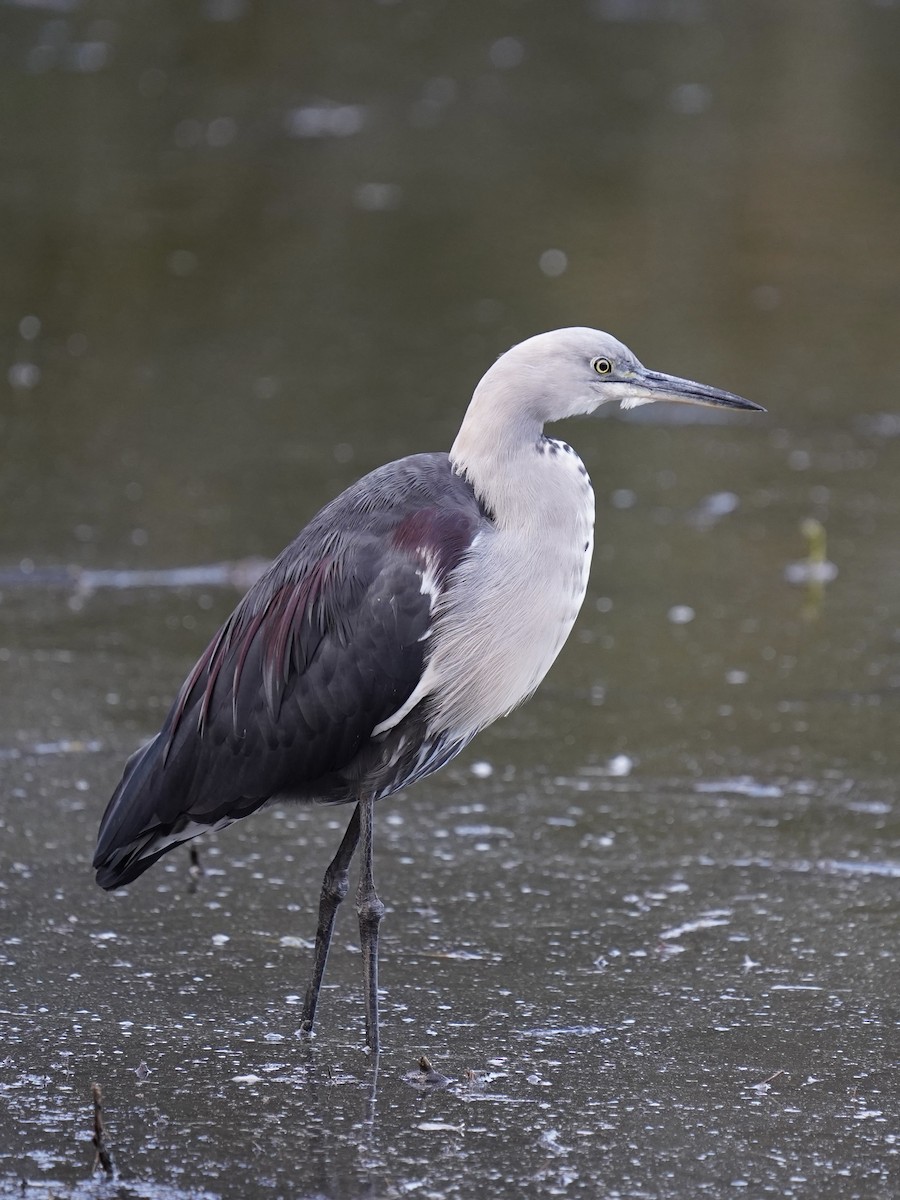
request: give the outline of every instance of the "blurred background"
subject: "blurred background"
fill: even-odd
[[[900,669],[900,4],[895,0],[340,0],[4,0],[0,13],[0,937],[8,951],[0,1094],[12,1115],[0,1140],[0,1187],[34,1175],[66,1187],[86,1173],[80,1106],[98,1072],[118,1099],[120,1160],[159,1185],[216,1178],[215,1193],[262,1187],[246,1106],[268,1105],[272,1128],[315,1122],[317,1142],[265,1161],[276,1192],[397,1195],[428,1173],[430,1195],[486,1195],[497,1169],[510,1188],[675,1196],[745,1185],[781,1195],[896,1196],[896,971]],[[180,570],[271,558],[327,499],[367,470],[404,453],[449,447],[476,381],[498,353],[527,335],[574,323],[611,330],[649,366],[729,388],[767,406],[768,416],[713,419],[702,410],[655,410],[559,427],[589,466],[599,506],[592,589],[568,648],[534,701],[392,810],[379,853],[387,903],[385,1040],[396,1052],[373,1142],[350,1132],[334,1151],[335,1104],[356,1130],[362,1013],[351,949],[323,1001],[323,1059],[344,1062],[351,1085],[327,1090],[291,1041],[279,1064],[290,1091],[250,1102],[222,1080],[264,1075],[258,1061],[217,1077],[219,1045],[291,1033],[285,990],[301,992],[316,891],[343,813],[273,813],[208,843],[221,877],[190,903],[169,859],[116,902],[96,891],[87,871],[96,823],[127,755],[156,729],[184,674],[238,598],[247,571],[224,568],[210,585]],[[496,1062],[474,1130],[468,1094],[423,1121],[399,1080],[440,1006],[451,1006],[460,1028],[434,1020],[448,1076]],[[634,1053],[682,1080],[654,1125]],[[724,1051],[704,1019],[730,991],[752,993]],[[229,1031],[172,1033],[192,986]],[[208,1145],[191,1148],[159,1131],[190,1112]],[[172,931],[193,959],[197,985],[172,971]],[[499,1001],[490,962],[520,1000]],[[72,1010],[90,1012],[99,1034],[88,1039]],[[269,1006],[254,1034],[245,1023],[253,1004]],[[274,970],[258,973],[261,928]],[[596,1091],[603,1071],[614,1074],[616,1097]],[[111,952],[132,968],[103,973]],[[158,1073],[133,1083],[140,1060]]]

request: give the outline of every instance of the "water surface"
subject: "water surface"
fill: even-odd
[[[884,2],[642,3],[284,5],[215,0],[192,6],[51,0],[0,5],[2,467],[0,512],[0,1194],[249,1197],[720,1196],[893,1197],[900,1193],[897,970],[900,738],[900,441],[897,340],[900,169],[895,126],[900,9]],[[569,645],[533,702],[487,732],[446,771],[379,809],[376,868],[383,900],[383,1055],[376,1081],[365,1052],[354,913],[342,912],[313,1044],[296,1037],[320,880],[349,812],[275,809],[203,841],[200,879],[181,850],[113,897],[96,889],[88,869],[98,820],[127,755],[156,729],[182,678],[256,570],[338,489],[392,456],[449,446],[474,383],[496,354],[521,337],[569,322],[611,328],[650,366],[714,382],[767,405],[769,416],[696,421],[658,410],[560,428],[589,465],[599,502],[591,592]],[[118,1182],[91,1184],[91,1083],[101,1083]],[[820,522],[831,582],[791,584],[784,573],[812,551],[801,522]],[[447,1086],[424,1086],[423,1054]]]

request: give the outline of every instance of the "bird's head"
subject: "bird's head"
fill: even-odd
[[[516,402],[541,423],[593,412],[602,405],[613,403],[626,410],[659,400],[752,411],[764,411],[760,406],[729,392],[675,376],[648,370],[627,347],[607,333],[584,327],[573,327],[542,333],[516,345],[500,357],[483,378],[478,390],[516,396]]]

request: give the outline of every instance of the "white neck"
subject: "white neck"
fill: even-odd
[[[482,382],[474,394],[450,453],[450,461],[455,471],[467,479],[481,502],[491,513],[499,526],[519,525],[524,521],[530,524],[537,509],[541,509],[540,482],[534,471],[534,462],[538,456],[542,433],[542,421],[521,407],[519,399],[509,388],[494,388],[488,400]]]
[[[496,427],[486,454],[478,450],[486,438],[482,427],[476,427],[477,439],[466,420],[451,453],[455,469],[463,473],[493,517],[491,524],[478,537],[453,578],[465,602],[442,610],[435,625],[435,649],[423,687],[435,693],[435,720],[467,736],[517,705],[533,691],[551,665],[569,633],[583,599],[587,585],[593,540],[594,498],[586,470],[575,452],[564,443],[542,438],[537,422],[526,434],[511,435],[509,425]]]

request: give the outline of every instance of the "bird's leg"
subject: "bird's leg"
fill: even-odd
[[[363,958],[366,1017],[366,1042],[374,1057],[379,1053],[378,986],[378,938],[379,926],[384,914],[384,905],[376,894],[373,873],[373,820],[374,800],[370,795],[360,801],[362,828],[363,852],[357,896],[357,911],[359,919],[361,947]]]
[[[320,897],[318,921],[315,944],[313,973],[305,996],[301,1024],[302,1032],[312,1032],[318,999],[326,964],[338,907],[349,891],[349,867],[358,843],[360,831],[360,804],[355,809],[339,847],[324,876]]]

